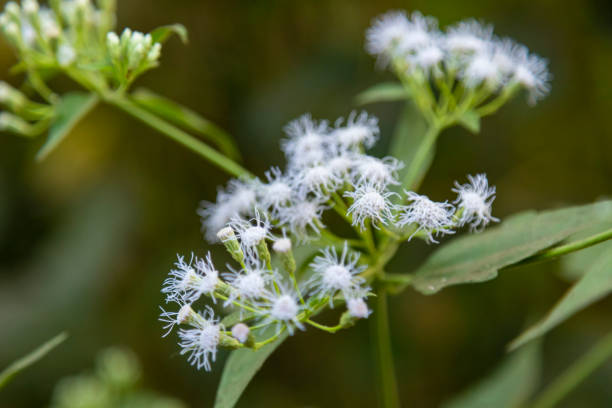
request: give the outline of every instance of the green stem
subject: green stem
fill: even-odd
[[[378,373],[379,389],[379,404],[381,408],[400,408],[399,398],[391,348],[388,311],[387,296],[386,290],[381,287],[377,291],[376,306],[373,315],[372,322],[373,320],[372,328],[376,346],[376,356]]]
[[[310,325],[321,330],[328,332],[333,334],[342,328],[342,326],[338,325],[333,327],[320,324],[310,319],[306,319],[305,322]]]
[[[590,350],[575,362],[562,374],[556,379],[541,393],[533,404],[531,408],[552,408],[585,379],[612,356],[612,333],[609,333]]]
[[[414,157],[410,163],[407,171],[404,177],[402,185],[411,190],[417,190],[424,176],[423,166],[428,156],[431,152],[435,144],[436,139],[443,127],[440,123],[435,122],[431,122],[428,129],[416,152]]]
[[[121,95],[107,97],[106,101],[162,133],[168,136],[172,139],[197,153],[227,173],[237,177],[242,176],[252,176],[250,172],[225,156],[192,136],[163,120],[132,102]]]
[[[559,246],[549,249],[525,259],[518,263],[509,266],[506,268],[510,268],[529,264],[538,263],[554,259],[560,256],[586,248],[608,240],[612,239],[612,229],[607,230],[602,232],[578,241],[573,242],[568,244]]]

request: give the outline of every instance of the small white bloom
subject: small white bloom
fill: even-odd
[[[25,19],[21,19],[21,33],[22,41],[29,47],[33,47],[36,42],[37,35],[35,29],[29,21]]]
[[[364,299],[360,297],[356,298],[351,298],[347,299],[346,304],[347,302],[347,308],[351,316],[357,318],[367,318],[371,313]]]
[[[375,116],[369,115],[365,111],[358,114],[353,110],[348,116],[346,125],[340,128],[342,117],[336,123],[336,127],[330,135],[340,147],[342,149],[358,149],[362,146],[368,149],[372,147],[377,141],[380,131],[378,125],[378,120]]]
[[[269,210],[274,214],[278,213],[278,209],[288,204],[292,197],[293,193],[289,178],[282,174],[281,170],[277,167],[273,167],[265,173],[268,183],[261,184],[259,191],[259,200],[264,208]]]
[[[429,74],[429,72],[433,70],[434,74],[438,74],[442,72],[438,66],[444,59],[445,55],[442,49],[435,43],[432,43],[427,45],[416,50],[415,54],[410,57],[409,60],[418,67],[422,69],[425,73]]]
[[[338,254],[334,246],[323,249],[310,265],[315,273],[308,283],[317,295],[322,296],[329,296],[330,307],[333,307],[333,296],[338,292],[342,292],[346,298],[354,292],[360,289],[365,280],[358,276],[366,267],[358,265],[359,254],[349,250],[348,246],[345,242],[342,252]]]
[[[542,98],[548,94],[550,90],[550,83],[551,75],[548,70],[547,65],[547,61],[534,54],[530,54],[527,48],[523,46],[519,46],[515,51],[514,56],[514,68],[513,79],[523,86],[529,93],[529,103],[535,104],[537,100]]]
[[[271,226],[266,216],[259,213],[259,211],[255,211],[255,217],[248,221],[238,217],[233,217],[229,225],[234,231],[236,235],[239,239],[243,250],[246,256],[256,257],[256,248],[259,243],[267,239],[273,239],[271,232]]]
[[[401,37],[399,45],[399,49],[405,53],[411,53],[429,44],[439,36],[439,33],[437,29],[438,22],[434,17],[428,16],[423,16],[420,12],[416,11],[412,13],[409,22],[409,30]]]
[[[315,164],[315,165],[304,167],[294,172],[292,178],[292,184],[299,198],[304,199],[311,194],[323,201],[328,199],[330,193],[335,191],[340,185],[342,181],[329,166],[322,164]]]
[[[369,219],[375,228],[379,223],[386,225],[389,219],[393,218],[392,210],[394,207],[389,198],[398,194],[391,192],[385,191],[373,184],[365,184],[357,187],[356,191],[348,191],[344,193],[344,197],[349,197],[353,199],[353,203],[348,209],[347,214],[352,216],[352,225],[359,225],[362,230],[365,228],[365,222]]]
[[[471,19],[470,20],[462,21],[455,25],[447,29],[447,33],[445,39],[445,45],[448,50],[454,53],[460,54],[465,53],[477,53],[485,51],[491,41],[493,33],[493,27],[490,25],[482,24],[475,20]]]
[[[333,172],[333,174],[345,181],[347,181],[346,178],[351,172],[356,162],[356,158],[361,156],[353,153],[343,152],[331,158],[327,163],[328,168]]]
[[[182,349],[180,355],[189,354],[188,361],[190,364],[195,366],[199,369],[203,368],[207,371],[211,370],[210,361],[214,362],[216,357],[217,348],[219,341],[222,328],[214,314],[211,308],[207,307],[204,313],[201,327],[192,329],[180,329],[179,334],[180,340],[179,345]]]
[[[321,225],[321,219],[322,213],[325,208],[319,200],[304,199],[306,200],[294,200],[290,206],[281,209],[278,214],[280,225],[285,226],[295,235],[303,239],[307,237],[310,231],[318,233]]]
[[[38,12],[39,10],[39,6],[37,1],[35,0],[24,0],[22,3],[22,8],[25,14],[34,14]]]
[[[228,298],[223,306],[227,306],[237,299],[244,300],[253,300],[264,296],[267,294],[266,285],[271,278],[271,272],[264,270],[262,266],[256,265],[241,271],[233,271],[223,274],[225,281],[233,287]]]
[[[172,330],[174,326],[186,323],[187,321],[192,319],[196,314],[193,310],[190,303],[186,302],[184,298],[178,298],[174,300],[180,307],[179,312],[166,311],[160,306],[161,313],[159,319],[159,320],[167,324],[162,328],[167,331],[161,337],[166,337]]]
[[[324,160],[325,156],[325,138],[328,132],[328,121],[314,121],[310,114],[306,114],[289,123],[285,128],[285,132],[289,138],[281,141],[281,147],[285,154],[290,168],[298,168],[309,165],[315,164]]]
[[[50,39],[56,38],[61,34],[61,30],[56,20],[55,15],[53,11],[47,8],[44,8],[39,11],[39,15],[42,33],[45,38]]]
[[[231,330],[232,336],[236,339],[241,343],[245,343],[246,342],[248,338],[250,333],[250,329],[246,324],[242,323],[237,323],[239,324],[234,325]]]
[[[272,247],[275,252],[280,253],[287,253],[291,251],[292,247],[292,243],[290,239],[285,237],[278,239],[274,242],[274,243]]]
[[[73,47],[67,43],[63,43],[58,47],[56,57],[58,62],[60,66],[67,66],[73,63],[76,59],[76,53]]]
[[[200,258],[196,258],[195,267],[198,275],[198,279],[192,286],[192,291],[189,297],[198,299],[201,295],[206,294],[210,296],[215,304],[216,300],[213,294],[219,282],[219,274],[213,265],[210,252],[209,252],[205,259]]]
[[[487,178],[485,174],[478,174],[475,176],[467,175],[469,183],[462,185],[455,181],[455,188],[451,190],[457,193],[458,197],[454,202],[463,212],[459,221],[460,226],[470,223],[470,230],[481,230],[492,221],[496,222],[500,221],[491,215],[491,209],[495,196],[496,190],[494,186],[489,187]]]
[[[437,243],[433,236],[440,234],[451,234],[455,232],[452,230],[453,224],[453,217],[455,209],[453,205],[446,202],[435,202],[431,200],[426,196],[411,192],[405,191],[407,198],[411,203],[401,208],[401,213],[398,225],[402,227],[412,224],[417,224],[417,228],[413,234],[421,230],[426,232],[428,237],[428,242]]]
[[[467,86],[473,88],[485,82],[487,86],[495,90],[503,83],[503,76],[499,64],[494,61],[492,52],[488,50],[474,54],[469,60],[462,74],[463,77]],[[498,57],[502,54],[497,53]]]
[[[402,39],[409,34],[411,27],[405,13],[397,11],[392,11],[374,19],[370,27],[366,32],[366,51],[371,54],[379,57],[379,61],[384,62],[388,61],[397,49]]]
[[[389,184],[400,184],[397,180],[397,171],[401,169],[404,166],[402,162],[390,156],[382,159],[364,155],[357,160],[353,172],[353,178],[356,184],[371,184],[383,188]]]
[[[206,294],[210,295],[215,303],[216,299],[212,295],[219,281],[218,272],[212,263],[210,252],[204,260],[196,257],[192,254],[189,263],[185,262],[183,256],[178,256],[178,261],[175,263],[176,269],[171,270],[168,277],[164,282],[162,292],[167,294],[166,301],[174,301],[178,298],[183,298],[188,301],[192,302],[198,299],[201,295]]]
[[[222,242],[235,238],[235,234],[233,229],[232,228],[228,226],[221,229],[217,232],[217,238]]]
[[[275,281],[280,290],[280,293],[270,291],[267,296],[263,301],[258,303],[259,309],[264,318],[261,324],[264,325],[276,323],[277,327],[277,334],[281,329],[281,327],[285,326],[291,335],[294,333],[294,327],[304,330],[303,324],[299,321],[298,316],[302,309],[293,290],[286,287],[279,277]]]

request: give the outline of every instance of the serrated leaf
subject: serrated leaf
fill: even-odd
[[[529,211],[510,218],[498,226],[479,234],[460,237],[442,246],[430,256],[416,272],[413,284],[415,289],[425,294],[432,294],[450,285],[488,281],[496,277],[500,269],[519,262],[532,255],[564,240],[572,235],[586,230],[601,223],[607,217],[612,206],[612,201],[604,201],[598,203],[538,213]]]
[[[156,94],[149,90],[141,88],[135,91],[132,95],[133,100],[139,105],[162,118],[167,120],[192,132],[199,134],[212,142],[227,156],[236,160],[240,159],[240,155],[239,151],[230,135],[213,123],[195,112],[177,103]]]
[[[405,163],[411,163],[419,147],[424,139],[428,129],[427,123],[412,101],[407,101],[395,128],[389,154],[397,158]],[[424,177],[432,163],[434,156],[435,149],[433,147],[424,161],[415,179],[420,180]],[[398,180],[404,180],[409,166],[406,166],[398,172]],[[410,188],[407,185],[402,187]]]
[[[391,82],[386,82],[375,85],[364,91],[358,94],[355,98],[357,106],[379,102],[387,102],[405,100],[410,97],[410,93],[401,83]]]
[[[515,408],[523,405],[534,392],[540,378],[541,362],[540,343],[535,343],[507,356],[502,363],[489,377],[484,379],[473,387],[447,403],[443,404],[443,408]]]
[[[173,24],[161,26],[153,30],[150,34],[154,43],[158,42],[163,44],[172,34],[177,34],[183,43],[188,43],[188,33],[186,28],[181,24]]]
[[[476,112],[472,110],[468,110],[462,115],[458,119],[458,123],[472,133],[476,134],[480,132],[480,116]]]
[[[63,332],[49,340],[25,356],[12,363],[12,364],[0,373],[0,389],[10,382],[10,380],[20,372],[32,365],[41,359],[60,344],[68,338],[67,333]]]
[[[36,156],[36,160],[42,160],[58,146],[68,135],[79,121],[89,112],[94,108],[99,98],[94,94],[89,94],[78,92],[66,93],[57,105],[54,118],[49,129],[47,140],[38,152]]]
[[[581,310],[603,298],[612,292],[612,251],[606,251],[600,255],[587,271],[582,278],[569,289],[563,297],[544,318],[532,326],[524,332],[509,345],[509,349],[515,349],[532,340],[541,336]]]
[[[283,332],[277,340],[267,345],[256,351],[248,349],[241,349],[232,351],[225,365],[219,386],[217,392],[214,408],[233,408],[237,402],[249,383],[262,366],[265,361],[288,336],[288,332]]]

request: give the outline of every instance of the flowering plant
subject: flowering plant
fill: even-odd
[[[194,367],[210,370],[220,348],[233,350],[225,366],[215,407],[232,407],[266,358],[289,336],[311,328],[333,333],[352,327],[363,319],[373,319],[382,407],[400,406],[391,353],[387,297],[409,287],[428,295],[451,285],[495,279],[499,270],[552,259],[611,239],[612,202],[606,201],[579,207],[517,215],[484,232],[486,226],[501,221],[491,212],[496,192],[484,174],[467,175],[467,182],[455,182],[452,201],[435,201],[418,192],[433,159],[436,141],[442,131],[456,124],[478,134],[481,118],[492,114],[522,90],[532,105],[550,92],[547,62],[512,40],[497,38],[490,26],[469,19],[441,31],[433,17],[393,11],[374,20],[366,35],[366,50],[377,58],[379,66],[391,69],[400,82],[375,86],[358,96],[358,102],[405,101],[406,105],[387,157],[379,158],[368,153],[380,136],[377,118],[363,111],[354,111],[332,123],[305,115],[287,124],[281,147],[287,162],[284,170],[273,166],[259,179],[233,161],[238,157],[227,135],[192,112],[148,91],[127,92],[137,76],[157,65],[162,43],[172,31],[184,36],[182,26],[165,26],[147,35],[125,29],[120,36],[112,32],[114,3],[107,0],[95,7],[87,0],[51,1],[51,8],[40,8],[35,0],[25,0],[21,7],[9,1],[0,22],[4,34],[15,47],[21,60],[16,69],[26,72],[27,84],[44,102],[36,102],[24,93],[4,84],[0,99],[12,112],[0,115],[0,127],[30,137],[49,129],[49,141],[42,150],[45,155],[98,100],[106,101],[176,140],[235,177],[218,191],[216,202],[203,202],[198,212],[207,241],[224,245],[234,263],[221,268],[210,256],[179,256],[162,287],[166,302],[160,314],[166,336],[178,325],[179,349]],[[585,271],[554,310],[511,343],[512,358],[532,359],[534,340],[586,306],[612,291],[609,274],[610,252],[603,251],[585,267]],[[388,264],[404,244],[416,239],[431,244],[466,227],[472,232],[441,246],[413,273],[391,273]],[[88,94],[57,95],[47,86],[46,78],[62,72],[87,90]],[[572,388],[561,380],[534,400],[535,407],[552,406]],[[522,392],[520,401],[508,399],[514,390],[498,394],[492,406],[526,404],[532,394]],[[337,312],[337,322],[329,326],[316,320],[318,315],[329,308]],[[209,147],[182,129],[209,137],[219,150]],[[491,393],[486,384],[465,397],[468,401]],[[523,372],[505,370],[493,379],[520,378]],[[587,359],[600,363],[607,354],[597,348]],[[603,347],[608,351],[611,339],[605,337]]]

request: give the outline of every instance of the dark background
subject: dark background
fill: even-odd
[[[305,112],[332,120],[353,110],[356,93],[391,76],[375,69],[374,60],[363,51],[364,32],[372,18],[394,7],[437,16],[443,26],[471,16],[495,24],[497,34],[513,37],[549,60],[554,79],[550,96],[532,109],[519,97],[482,123],[482,132],[476,136],[457,128],[443,133],[433,167],[422,190],[436,200],[449,199],[451,183],[469,173],[486,172],[499,190],[493,213],[500,218],[521,210],[590,202],[611,193],[612,181],[612,2],[604,0],[454,1],[186,1],[123,0],[118,6],[118,26],[146,31],[163,24],[181,22],[189,29],[190,41],[186,47],[175,38],[164,46],[161,67],[144,76],[137,85],[147,86],[204,114],[236,136],[247,166],[259,175],[270,165],[283,165],[278,145],[285,123]],[[194,370],[179,353],[173,337],[163,339],[157,318],[161,284],[177,253],[220,251],[202,241],[196,209],[200,200],[214,200],[216,187],[228,177],[178,145],[111,108],[99,106],[47,160],[37,164],[33,158],[43,139],[33,142],[10,135],[0,135],[0,368],[65,328],[72,337],[56,351],[17,378],[0,395],[0,407],[36,407],[46,405],[58,379],[91,368],[97,351],[112,344],[132,348],[145,365],[145,386],[183,399],[195,408],[211,406],[225,357],[222,353],[211,374]],[[543,316],[569,285],[557,276],[560,262],[509,271],[490,283],[450,288],[428,298],[409,290],[391,301],[392,330],[398,379],[405,406],[433,407],[489,372],[504,354],[505,346],[529,320]],[[312,330],[292,337],[273,355],[248,389],[239,407],[345,406],[370,408],[376,400],[367,321],[334,336]],[[556,328],[545,340],[544,383],[610,329],[610,300],[601,302]],[[603,407],[612,406],[611,363],[575,390],[562,407]],[[403,247],[392,271],[409,273],[433,248],[418,242]],[[381,118],[382,140],[376,153],[383,153],[401,105],[379,104],[367,108]],[[8,69],[16,60],[5,42],[0,44],[0,69],[3,78],[17,85],[20,79],[8,76]]]

